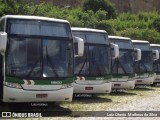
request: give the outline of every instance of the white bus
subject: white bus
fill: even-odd
[[[160,51],[160,44],[150,44],[150,45],[153,51],[154,50],[158,50],[159,54],[157,56],[159,57],[155,58],[153,65],[153,70],[155,73],[155,79],[153,84],[156,85],[156,84],[160,84],[160,57],[159,59]],[[154,54],[154,56],[155,56],[155,55]]]
[[[141,58],[141,54],[139,49],[135,49],[134,48],[131,39],[127,37],[113,36],[109,36],[110,42],[118,45],[119,47],[119,57],[117,59],[113,59],[112,62],[112,76],[113,74],[112,83],[112,88],[113,90],[124,89],[134,89],[135,85],[135,77],[134,66],[133,66],[135,59],[134,53],[135,51],[136,50],[138,56],[137,57],[136,61],[140,60]]]
[[[111,56],[110,45],[107,32],[103,30],[92,29],[88,28],[83,28],[73,27],[72,30],[73,35],[77,37],[83,38],[85,46],[84,55],[75,59],[75,70],[76,80],[74,84],[74,93],[88,93],[92,94],[97,93],[110,93],[111,91]],[[118,47],[114,46],[115,49],[118,49],[116,48]],[[114,54],[117,55],[117,54],[118,53]]]
[[[44,17],[31,16],[13,15],[5,15],[0,20],[0,54],[1,52],[0,59],[0,99],[4,102],[41,102],[64,101],[72,101],[74,74],[74,60],[73,39],[69,22],[65,20],[56,19]],[[82,55],[83,51],[78,51],[79,55]],[[79,39],[75,38],[81,42],[84,42]]]
[[[152,50],[150,46],[150,43],[148,41],[136,40],[132,40],[132,42],[135,48],[137,48],[141,49],[142,54],[141,59],[140,61],[135,62],[134,67],[135,67],[136,77],[136,81],[135,85],[149,85],[153,84],[154,79],[153,64],[153,59]]]

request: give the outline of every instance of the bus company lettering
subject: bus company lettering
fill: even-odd
[[[126,76],[122,76],[122,78],[124,78],[128,79],[130,77]]]
[[[103,77],[100,77],[96,78],[96,80],[104,80],[104,78]]]
[[[51,81],[51,84],[62,84],[62,81]]]

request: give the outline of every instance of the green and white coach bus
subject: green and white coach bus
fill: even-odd
[[[74,27],[70,29],[72,29],[72,32],[74,36],[82,38],[84,41],[85,46],[84,51],[84,55],[81,57],[77,57],[75,60],[75,70],[76,80],[74,84],[74,93],[88,93],[92,94],[97,93],[110,93],[111,91],[111,58],[110,43],[109,41],[107,32],[103,30],[92,29],[88,28],[82,28]],[[118,47],[113,45],[116,51],[118,50]],[[115,54],[114,58],[115,57],[117,56],[117,51]]]
[[[113,59],[112,62],[112,76],[113,74],[112,83],[112,88],[113,90],[124,89],[134,89],[135,85],[135,77],[134,66],[134,61],[137,61],[141,59],[141,51],[140,49],[134,49],[131,39],[127,37],[115,36],[109,36],[110,42],[118,45],[119,47],[119,57],[117,59]],[[135,51],[136,50],[137,54],[137,56],[134,55]]]
[[[73,91],[74,71],[74,58],[73,39],[69,22],[65,20],[56,19],[44,17],[31,16],[13,15],[7,15],[0,18],[0,54],[1,52],[0,59],[0,99],[4,102],[41,102],[64,101],[72,101]],[[79,49],[78,54],[83,56],[83,52]],[[80,41],[77,43],[84,43],[81,39],[74,38]]]
[[[132,40],[132,42],[135,48],[137,48],[141,49],[142,54],[141,59],[140,61],[135,62],[134,67],[135,67],[136,79],[135,85],[137,86],[138,85],[149,85],[153,84],[154,80],[153,64],[153,57],[152,50],[150,46],[150,43],[148,41],[136,40]]]
[[[155,59],[153,64],[153,70],[155,72],[155,80],[154,80],[154,83],[153,83],[155,86],[156,84],[160,84],[160,58],[159,58],[159,55],[160,55],[160,44],[150,44],[151,48],[152,48],[152,50],[156,51],[155,50],[158,50],[159,54],[156,55],[156,54],[154,55],[155,58],[154,58]],[[158,57],[156,57],[157,55]],[[156,53],[154,52],[154,53]]]

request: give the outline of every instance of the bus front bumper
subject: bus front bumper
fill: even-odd
[[[137,78],[135,84],[138,85],[149,85],[153,84],[153,83],[155,79],[154,77],[149,77],[147,78]]]
[[[30,90],[18,89],[5,86],[4,87],[3,102],[48,102],[65,101],[72,101],[73,91],[73,87],[68,88],[64,89],[61,89],[53,91],[36,91]]]
[[[77,93],[90,93],[88,94],[92,93],[90,94],[99,93],[110,93],[111,91],[111,82],[107,82],[109,83],[97,84],[81,84],[73,83],[74,89],[74,91],[72,92]]]
[[[130,80],[132,81],[112,81],[112,89],[134,89],[135,85],[135,80]]]
[[[155,75],[155,78],[154,83],[160,83],[160,75]]]

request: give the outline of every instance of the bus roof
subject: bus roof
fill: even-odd
[[[160,44],[150,44],[150,46],[155,47],[160,47]]]
[[[133,43],[150,43],[148,41],[140,40],[132,40]]]
[[[117,40],[121,39],[122,41],[122,39],[125,40],[131,40],[131,39],[127,37],[117,36],[113,36],[109,35],[108,38],[111,38]]]
[[[2,17],[1,16],[0,20],[3,19],[7,18],[5,19],[9,18],[20,19],[24,19],[35,20],[39,20],[52,21],[56,22],[69,23],[67,20],[59,19],[46,17],[36,16],[20,15],[6,15]]]
[[[108,33],[104,30],[101,30],[97,29],[87,28],[75,27],[71,27],[71,30],[74,31],[80,31],[91,32],[95,32],[104,33]]]

